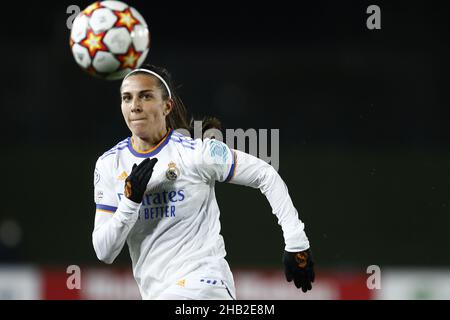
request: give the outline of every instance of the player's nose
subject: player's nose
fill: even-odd
[[[136,98],[134,98],[131,103],[131,111],[134,112],[140,112],[142,110],[140,100]]]

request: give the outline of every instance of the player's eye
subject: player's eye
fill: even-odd
[[[153,95],[148,93],[144,94],[142,96],[143,99],[148,100],[153,98]]]
[[[122,101],[125,102],[129,102],[131,99],[131,97],[126,95],[127,96],[122,96]]]

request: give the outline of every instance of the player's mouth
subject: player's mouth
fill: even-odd
[[[130,119],[130,122],[141,122],[147,120],[145,118],[142,118],[138,119]]]

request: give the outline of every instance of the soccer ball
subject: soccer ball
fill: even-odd
[[[91,75],[109,80],[122,79],[127,73],[141,65],[144,61],[148,53],[150,42],[150,35],[147,24],[141,14],[134,8],[121,1],[99,1],[92,4],[78,14],[73,22],[70,37],[70,47],[77,64]]]

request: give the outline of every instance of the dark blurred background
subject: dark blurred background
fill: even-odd
[[[151,47],[146,62],[164,66],[171,71],[186,105],[194,116],[213,115],[221,119],[225,128],[280,129],[280,173],[306,227],[318,268],[365,270],[368,265],[445,267],[449,265],[450,149],[448,80],[449,60],[448,6],[427,2],[310,1],[298,3],[289,1],[261,3],[217,2],[127,1],[145,16],[152,36]],[[66,9],[71,3],[84,8],[93,1],[10,3],[2,17],[0,58],[2,62],[1,93],[1,127],[2,207],[0,211],[0,261],[63,266],[69,264],[100,265],[92,248],[91,236],[94,221],[93,172],[96,158],[130,134],[120,112],[119,81],[104,81],[89,76],[76,64],[70,51]],[[266,199],[258,190],[227,184],[217,184],[216,191],[221,213],[222,228],[231,267],[281,267],[281,256],[284,245],[281,231]],[[375,3],[381,7],[381,30],[368,30],[366,7]],[[130,266],[128,252],[124,249],[117,263]]]

